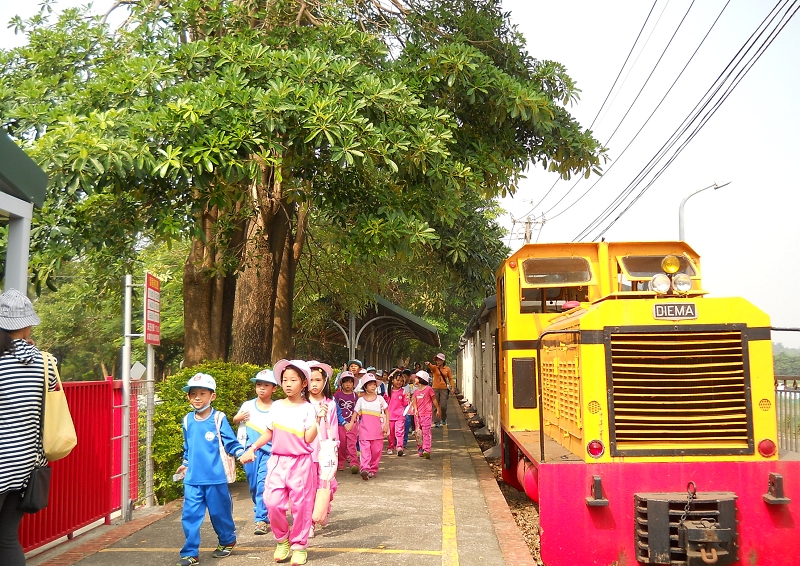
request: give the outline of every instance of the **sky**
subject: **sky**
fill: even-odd
[[[523,222],[528,215],[533,222],[532,241],[551,242],[590,241],[602,235],[607,241],[678,240],[678,211],[681,200],[696,190],[716,184],[731,183],[717,190],[708,189],[690,198],[685,205],[685,240],[700,254],[704,288],[713,296],[743,296],[768,313],[774,327],[800,327],[800,299],[793,294],[800,283],[800,206],[800,179],[794,170],[800,146],[800,16],[793,17],[714,114],[653,184],[610,228],[604,230],[632,198],[585,237],[581,234],[632,181],[670,138],[772,9],[773,0],[656,0],[606,0],[503,0],[503,7],[526,40],[531,57],[561,62],[581,91],[579,102],[568,109],[584,127],[589,127],[609,151],[604,177],[556,182],[557,175],[530,168],[515,195],[500,202],[508,213],[500,220],[512,233],[505,241],[513,250],[522,245]],[[0,21],[7,22],[16,12],[26,17],[36,10],[36,4],[0,1]],[[634,139],[719,15],[718,21],[668,95],[638,136]],[[775,332],[772,339],[789,347],[800,348],[800,333]],[[18,45],[22,39],[4,26],[0,27],[0,49]],[[114,2],[110,0],[96,0],[95,11],[103,14]],[[60,0],[57,7],[85,4],[78,0]],[[650,181],[634,186],[633,198]]]

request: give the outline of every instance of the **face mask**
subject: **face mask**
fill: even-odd
[[[209,403],[199,408],[194,409],[195,412],[197,413],[202,412],[209,408],[211,405],[210,401]]]

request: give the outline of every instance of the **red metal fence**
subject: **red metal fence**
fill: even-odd
[[[20,540],[26,552],[74,532],[101,519],[109,524],[111,512],[120,508],[120,479],[113,477],[121,472],[121,409],[121,390],[117,382],[109,381],[67,382],[63,384],[78,438],[78,444],[69,456],[51,464],[53,471],[48,508],[34,515],[25,515],[20,530]],[[137,499],[136,483],[138,475],[136,469],[138,440],[135,436],[137,429],[137,395],[131,394],[131,462],[131,499]]]

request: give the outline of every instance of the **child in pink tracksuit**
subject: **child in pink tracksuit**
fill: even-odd
[[[336,403],[331,397],[330,377],[333,369],[327,364],[315,360],[308,362],[311,372],[311,379],[309,383],[309,400],[315,409],[319,433],[312,443],[314,450],[312,455],[319,486],[323,487],[320,475],[320,440],[335,440],[338,444],[338,416]],[[338,485],[335,475],[330,481],[330,501],[332,501]],[[312,524],[309,537],[313,537],[316,530],[328,523],[326,517],[318,524]]]
[[[419,370],[416,374],[417,385],[413,393],[413,408],[417,417],[418,425],[422,430],[422,434],[423,442],[421,450],[419,450],[419,456],[430,459],[430,454],[432,443],[431,433],[432,421],[432,406],[436,407],[437,418],[441,416],[441,410],[435,396],[433,389],[429,386],[430,378],[428,373],[423,370]]]
[[[308,399],[308,388],[311,372],[309,365],[303,360],[280,360],[273,368],[274,374],[280,381],[287,398],[273,402],[265,424],[266,430],[240,458],[242,464],[254,461],[254,452],[272,440],[272,453],[264,493],[264,501],[268,510],[270,523],[277,542],[274,557],[275,562],[282,562],[291,555],[291,565],[306,565],[308,536],[312,525],[312,514],[316,494],[317,480],[312,456],[313,448],[312,444],[317,435],[316,416],[315,409]],[[290,528],[286,515],[290,506],[294,524]]]
[[[388,421],[385,417],[385,412],[388,406],[384,398],[376,394],[377,386],[377,380],[374,374],[369,373],[364,376],[361,385],[365,392],[357,401],[351,420],[353,423],[360,415],[360,425],[359,440],[361,456],[361,476],[363,480],[374,478],[377,473],[382,453],[383,443],[383,436],[388,433]]]
[[[405,410],[409,402],[406,392],[403,386],[404,382],[402,374],[398,372],[393,377],[389,394],[388,410],[390,423],[388,449],[387,454],[391,455],[396,445],[397,449],[397,456],[403,456],[404,452],[405,418]]]
[[[357,448],[359,429],[358,423],[352,420],[353,411],[359,396],[354,392],[355,380],[354,373],[345,370],[339,377],[340,389],[334,393],[334,400],[337,404],[340,446],[338,454],[338,470],[345,470],[345,458],[349,459],[352,474],[359,473],[359,464]]]

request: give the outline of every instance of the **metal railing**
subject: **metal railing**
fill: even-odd
[[[776,376],[776,382],[775,393],[779,451],[785,451],[800,452],[800,377],[786,377]]]

